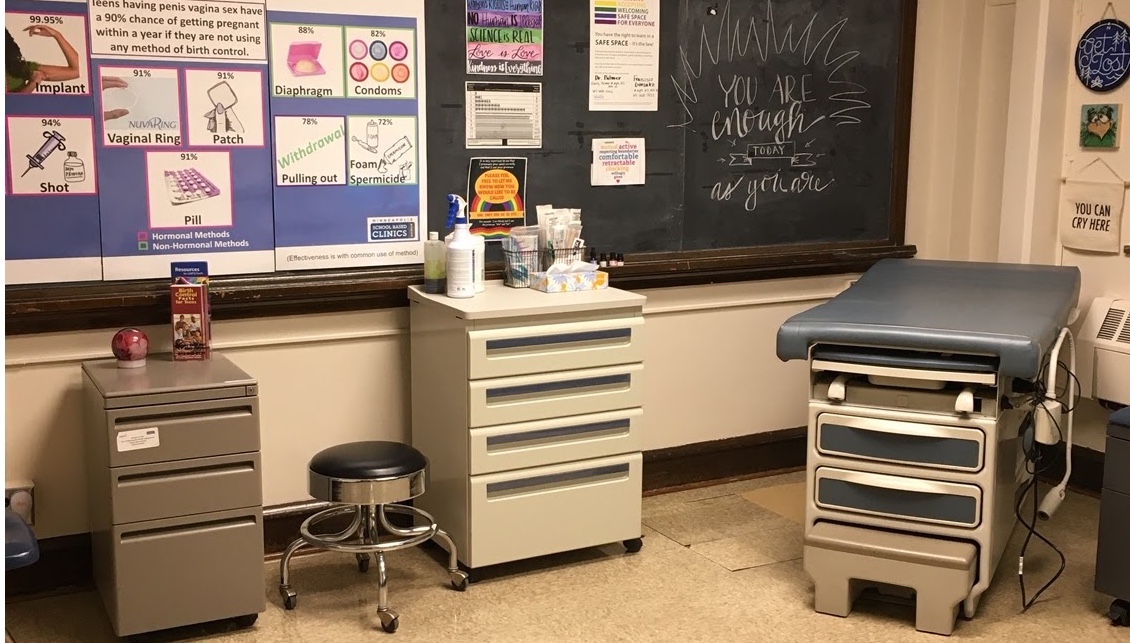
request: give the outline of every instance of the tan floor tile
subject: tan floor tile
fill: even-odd
[[[736,536],[692,545],[690,549],[731,571],[736,571],[771,564],[799,559],[803,557],[803,527],[798,524],[791,524],[786,526],[745,535]]]
[[[718,497],[680,503],[644,513],[644,524],[682,545],[688,546],[735,536],[743,536],[788,525],[790,521],[737,495]]]
[[[803,482],[763,487],[759,489],[739,494],[745,499],[753,502],[782,516],[801,524],[805,521],[806,484]]]

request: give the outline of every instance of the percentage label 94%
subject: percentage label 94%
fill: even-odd
[[[235,76],[233,72],[217,72],[216,77],[221,80],[234,80]]]
[[[180,153],[180,160],[185,161],[194,161],[198,160],[198,155],[195,153]]]
[[[29,18],[29,21],[33,24],[61,25],[63,21],[61,16],[42,16],[34,15]]]
[[[144,69],[135,69],[132,73],[133,77],[145,78],[149,78],[152,74],[150,70]]]
[[[60,119],[41,119],[41,126],[46,127],[58,127],[62,125]]]
[[[305,34],[314,34],[314,28],[310,26],[298,26],[298,33]]]

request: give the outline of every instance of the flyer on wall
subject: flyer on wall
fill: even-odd
[[[589,111],[658,111],[660,0],[591,0],[589,91]]]
[[[543,4],[541,0],[466,0],[467,74],[530,76],[541,76],[543,72]]]
[[[617,139],[593,139],[592,144],[591,186],[640,185],[645,184],[645,138],[619,138]]]
[[[424,1],[416,0],[269,0],[268,11],[271,66],[270,99],[274,139],[274,192],[276,265],[281,271],[422,263],[427,227],[424,38]]]
[[[466,82],[466,148],[542,148],[542,84],[530,82],[519,83],[495,82]]]
[[[512,228],[525,225],[525,193],[527,158],[489,158],[475,157],[470,159],[468,177],[468,210],[471,232],[484,237],[485,241],[497,241],[507,236]]]
[[[94,101],[90,72],[86,2],[9,0],[5,3],[6,55],[5,117],[7,166],[5,205],[5,275],[7,284],[90,281],[102,279],[98,186],[99,170],[95,156]]]

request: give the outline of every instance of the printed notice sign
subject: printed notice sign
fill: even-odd
[[[542,144],[542,116],[541,83],[466,82],[466,148],[540,148]]]
[[[645,184],[645,138],[624,138],[622,139],[594,139],[592,143],[593,159],[591,169],[591,186],[635,185]]]
[[[659,78],[659,36],[660,0],[591,0],[592,22],[590,30],[590,72],[589,111],[657,111]]]
[[[143,449],[155,448],[160,446],[158,427],[151,427],[142,429],[119,431],[116,436],[116,441],[117,453]]]
[[[512,227],[525,225],[525,189],[527,158],[486,158],[476,157],[470,159],[468,178],[468,212],[471,233],[482,236],[487,241],[499,240],[508,235]]]
[[[543,72],[543,4],[541,0],[466,0],[467,74],[541,76]]]
[[[1079,250],[1113,253],[1120,252],[1120,236],[1125,187],[1122,182],[1093,182],[1068,180],[1063,187],[1060,209],[1060,230],[1061,242],[1064,247]]]

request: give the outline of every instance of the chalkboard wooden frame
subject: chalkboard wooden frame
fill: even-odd
[[[905,244],[906,191],[909,154],[911,104],[917,0],[902,0],[903,16],[901,27],[895,122],[895,147],[890,200],[891,208],[888,238],[877,241],[629,254],[626,267],[609,268],[613,285],[627,290],[861,272],[882,258],[915,256],[916,248]],[[398,307],[407,305],[406,287],[422,283],[422,265],[396,267],[287,272],[215,278],[212,299],[214,320],[253,318]],[[167,323],[169,304],[167,280],[132,281],[6,286],[6,336]],[[501,278],[501,266],[488,264],[488,278]]]

